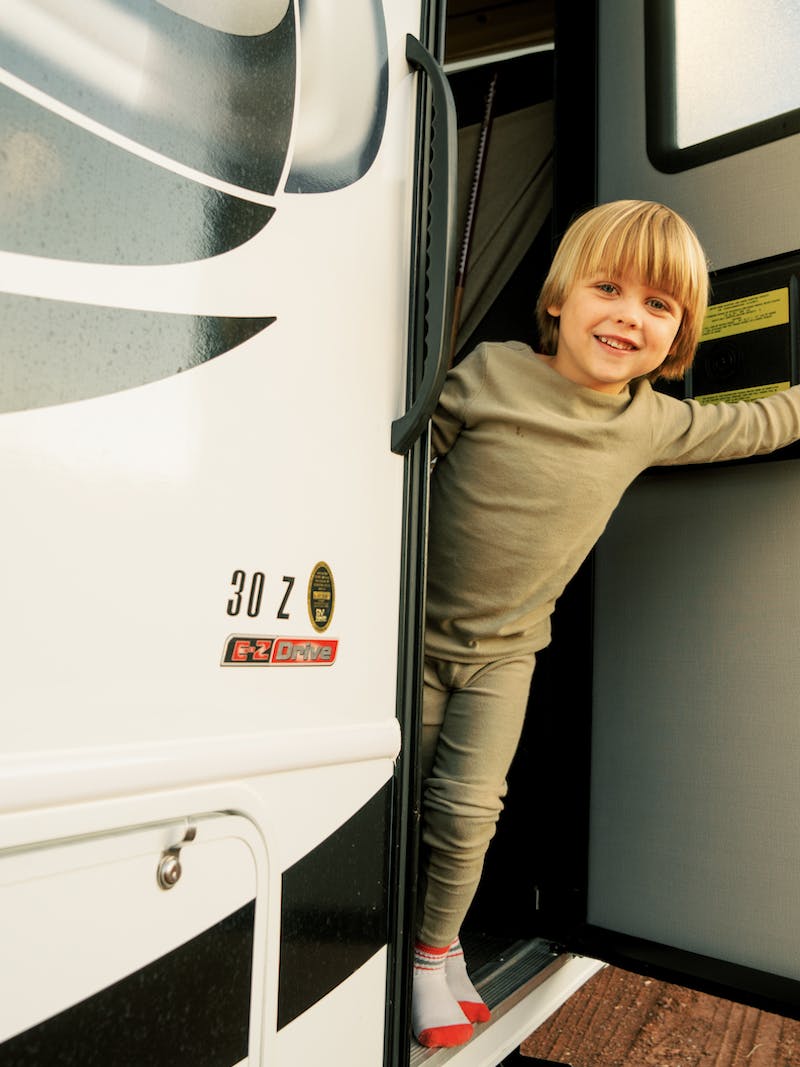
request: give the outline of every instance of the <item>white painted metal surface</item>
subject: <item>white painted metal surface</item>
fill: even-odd
[[[209,362],[161,380],[63,404],[38,407],[32,386],[21,409],[0,415],[0,491],[3,501],[0,634],[3,722],[0,793],[0,910],[4,914],[2,1041],[175,943],[231,904],[226,894],[257,896],[257,950],[254,972],[252,1062],[288,1064],[319,1044],[323,1018],[372,1018],[347,1062],[372,1067],[382,1061],[386,950],[276,1036],[281,874],[351,817],[390,778],[401,741],[395,713],[404,460],[390,452],[390,427],[405,405],[416,79],[405,61],[405,34],[419,34],[418,0],[394,0],[371,8],[385,38],[386,56],[367,57],[388,65],[385,123],[374,160],[357,181],[329,193],[288,193],[284,187],[302,126],[304,166],[314,165],[328,151],[306,97],[274,195],[233,184],[118,132],[10,71],[0,74],[1,85],[60,121],[159,169],[215,192],[275,209],[268,226],[222,254],[187,262],[131,266],[0,251],[0,293],[80,306],[231,320],[275,316],[275,323]],[[185,879],[169,894],[147,881],[146,900],[135,889],[177,824],[202,812],[234,812],[220,821],[242,828],[244,845],[202,844],[187,850]],[[313,46],[347,65],[351,82],[363,57],[347,51],[358,42],[339,13],[339,45],[319,33],[297,41],[298,78],[315,67]],[[48,942],[50,979],[39,984],[14,979],[32,943]],[[91,919],[107,944],[64,983],[63,959],[73,957]],[[186,911],[190,868],[205,854],[215,892],[200,892]],[[321,562],[332,580],[322,627],[314,604]],[[266,665],[253,655],[259,639],[292,651]],[[267,5],[271,31],[287,11],[300,21],[298,2]],[[232,635],[252,642],[240,661],[223,662]],[[107,860],[120,841],[137,843],[132,860]],[[207,23],[200,3],[166,6]],[[34,0],[4,12],[6,29],[16,9],[42,16]],[[69,874],[53,857],[81,856]],[[336,70],[327,63],[328,94],[336,93]],[[119,189],[118,211],[131,210]],[[114,922],[121,910],[136,923]]]

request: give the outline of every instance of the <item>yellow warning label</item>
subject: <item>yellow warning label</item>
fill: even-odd
[[[694,397],[700,404],[711,404],[724,402],[729,403],[754,400],[772,395],[776,393],[790,388],[791,383],[789,381],[749,387],[730,391]]]
[[[701,341],[710,340],[778,325],[783,325],[789,323],[789,300],[788,288],[784,287],[759,294],[755,294],[710,306],[705,317]]]

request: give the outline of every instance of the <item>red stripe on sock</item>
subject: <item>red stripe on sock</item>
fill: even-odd
[[[417,1039],[421,1045],[428,1047],[454,1047],[466,1043],[473,1034],[473,1026],[469,1023],[432,1027],[422,1031]]]

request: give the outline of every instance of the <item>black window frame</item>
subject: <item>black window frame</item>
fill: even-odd
[[[800,107],[697,143],[679,148],[677,141],[676,102],[677,98],[675,12],[674,0],[648,0],[644,5],[646,112],[646,138],[648,159],[657,170],[670,174],[677,173],[757,147],[776,141],[800,132]]]

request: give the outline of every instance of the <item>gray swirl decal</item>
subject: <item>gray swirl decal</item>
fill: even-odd
[[[0,293],[0,316],[4,324],[4,349],[0,367],[0,413],[33,408],[99,396],[151,382],[185,371],[233,349],[275,322],[273,317],[236,318],[188,315],[113,308]]]
[[[102,139],[0,84],[0,151],[4,157],[0,172],[0,248],[6,251],[84,262],[137,265],[184,262],[214,257],[242,244],[264,228],[275,209],[226,194],[161,168]]]
[[[295,98],[295,33],[293,4],[273,31],[253,36],[222,32],[177,13],[152,0],[107,0],[95,13],[93,0],[81,0],[81,4],[64,4],[57,8],[31,3],[31,10],[46,19],[47,33],[42,35],[36,20],[0,18],[0,66],[67,105],[140,144],[212,177],[261,193],[274,194],[287,156]]]

